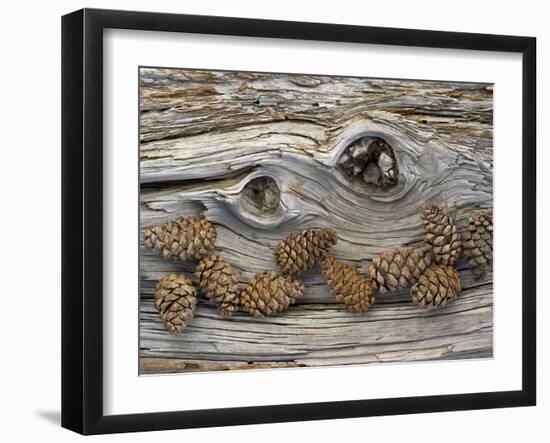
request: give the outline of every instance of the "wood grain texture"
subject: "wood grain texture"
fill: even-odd
[[[419,215],[421,207],[427,200],[456,207],[459,229],[473,209],[492,207],[492,85],[485,84],[435,82],[142,68],[140,83],[141,228],[152,226],[182,215],[196,215],[204,210],[218,231],[218,249],[239,273],[241,283],[260,271],[277,270],[272,250],[277,241],[297,229],[326,226],[338,230],[338,243],[332,250],[335,256],[366,271],[372,257],[388,248],[421,244],[423,233]],[[476,283],[462,259],[459,264],[463,290],[457,301],[447,308],[431,311],[412,305],[407,290],[377,297],[377,303],[366,314],[351,314],[333,300],[317,268],[303,275],[306,293],[296,306],[270,319],[254,319],[241,313],[230,319],[221,317],[209,303],[201,299],[194,318],[180,337],[170,336],[163,328],[152,302],[155,281],[168,271],[193,272],[193,263],[166,261],[140,245],[140,328],[141,374],[192,371],[374,363],[382,362],[492,357],[493,311],[492,272]],[[380,137],[392,146],[399,168],[398,184],[390,189],[372,189],[352,181],[337,165],[348,145],[365,136]],[[271,177],[280,190],[280,206],[265,214],[247,203],[246,184],[258,177]]]

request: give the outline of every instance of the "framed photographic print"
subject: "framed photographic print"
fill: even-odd
[[[534,38],[247,19],[85,9],[62,17],[63,192],[62,426],[84,434],[124,432],[535,405],[536,395],[536,279],[535,76],[536,42]]]

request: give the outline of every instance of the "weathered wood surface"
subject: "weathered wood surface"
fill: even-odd
[[[423,235],[419,215],[422,204],[429,200],[456,206],[459,227],[474,208],[492,207],[492,86],[485,84],[450,83],[178,70],[141,69],[140,157],[141,173],[141,228],[158,224],[181,215],[193,215],[204,211],[217,228],[219,249],[239,272],[242,283],[257,272],[276,269],[272,248],[278,240],[295,230],[307,227],[332,227],[338,231],[338,243],[333,249],[334,256],[366,270],[371,259],[386,248],[420,244]],[[221,317],[212,306],[202,300],[188,328],[177,338],[165,332],[152,303],[154,283],[164,273],[178,270],[192,272],[193,264],[165,261],[141,245],[141,266],[140,340],[142,373],[245,368],[304,366],[479,357],[492,357],[493,286],[491,272],[480,282],[474,282],[462,260],[459,264],[464,289],[457,301],[447,308],[430,311],[411,305],[407,291],[377,296],[377,304],[366,314],[351,314],[335,303],[317,269],[304,274],[306,293],[296,306],[271,319],[253,319],[241,313],[231,319]],[[363,136],[381,137],[393,147],[399,170],[399,182],[392,189],[372,189],[351,181],[336,164],[350,143]],[[280,190],[281,205],[272,213],[263,213],[246,204],[245,186],[255,177],[273,177]]]

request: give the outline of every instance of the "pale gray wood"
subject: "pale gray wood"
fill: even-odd
[[[278,239],[304,227],[332,227],[338,231],[338,243],[331,252],[365,272],[373,257],[385,249],[422,243],[421,207],[427,200],[455,207],[460,228],[473,209],[492,207],[492,86],[485,84],[428,82],[333,77],[141,69],[141,227],[163,223],[175,217],[205,213],[218,229],[218,248],[239,273],[241,283],[260,271],[277,270],[272,251]],[[241,313],[229,320],[218,315],[210,305],[202,301],[193,320],[180,337],[171,337],[164,331],[151,303],[154,283],[163,273],[180,270],[191,274],[194,264],[166,261],[141,246],[141,340],[143,373],[236,368],[269,367],[484,357],[492,355],[492,275],[477,283],[460,262],[464,291],[454,306],[431,312],[412,306],[405,291],[376,298],[382,302],[364,315],[349,314],[335,304],[317,268],[305,274],[306,294],[296,307],[271,319],[251,319]],[[337,164],[344,150],[361,136],[380,136],[393,147],[399,170],[398,185],[388,190],[372,190],[350,181]],[[279,185],[281,205],[274,213],[261,212],[246,204],[244,188],[252,179],[268,175]]]
[[[230,319],[222,318],[212,306],[202,301],[184,333],[178,337],[167,335],[159,319],[151,299],[143,300],[141,310],[142,325],[141,340],[142,356],[146,358],[176,359],[204,369],[215,369],[215,362],[228,366],[249,366],[265,362],[299,366],[409,361],[444,358],[449,359],[475,354],[480,357],[492,357],[492,286],[486,285],[464,290],[459,299],[449,307],[437,310],[428,310],[412,305],[405,294],[398,300],[376,304],[367,314],[350,314],[341,305],[329,302],[308,304],[308,296],[282,315],[266,319],[256,319],[241,313]]]

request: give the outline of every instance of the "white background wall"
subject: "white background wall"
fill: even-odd
[[[550,171],[549,156],[541,157],[550,100],[549,88],[544,88],[543,77],[550,74],[550,30],[544,1],[486,2],[463,0],[457,2],[396,0],[383,2],[341,0],[329,3],[281,0],[271,2],[230,0],[185,2],[131,0],[90,1],[6,2],[2,5],[0,91],[0,250],[2,277],[0,313],[0,434],[2,441],[72,441],[84,438],[59,427],[60,401],[60,15],[85,6],[89,7],[235,16],[335,23],[537,36],[538,40],[538,95],[539,203],[550,194],[547,180],[542,179],[542,167]],[[501,442],[524,441],[535,442],[550,441],[550,387],[547,377],[550,367],[548,344],[550,324],[546,319],[550,303],[543,298],[550,288],[540,277],[550,265],[550,260],[540,252],[549,246],[549,236],[539,229],[539,374],[538,407],[526,408],[359,419],[121,435],[96,437],[93,441],[168,441],[174,439],[235,442],[256,442],[317,440],[457,442],[489,440]],[[539,225],[549,226],[549,207],[539,207]],[[518,174],[520,158],[518,145]]]

